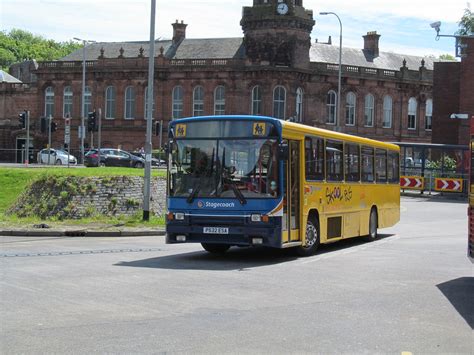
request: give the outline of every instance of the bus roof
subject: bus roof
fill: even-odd
[[[241,115],[223,115],[219,116],[206,116],[190,117],[178,119],[171,122],[172,125],[179,123],[186,123],[200,121],[213,121],[228,120],[263,121],[270,122],[276,125],[281,132],[289,131],[303,135],[307,135],[309,134],[319,136],[324,138],[347,141],[360,144],[364,144],[381,148],[399,151],[400,149],[398,145],[353,135],[333,131],[321,128],[312,127],[304,124],[287,121],[267,116]]]

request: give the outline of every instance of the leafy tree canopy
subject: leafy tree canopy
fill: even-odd
[[[465,10],[463,15],[458,23],[459,27],[459,30],[455,33],[458,35],[474,35],[474,14],[471,10],[469,2]]]
[[[440,60],[449,61],[456,61],[456,60],[454,56],[450,54],[441,54],[439,57]]]
[[[59,42],[36,35],[24,30],[18,29],[13,29],[9,32],[5,31],[0,31],[0,68],[7,71],[9,66],[15,63],[21,62],[25,60],[35,59],[41,61],[55,60],[65,56],[82,46],[74,41]]]

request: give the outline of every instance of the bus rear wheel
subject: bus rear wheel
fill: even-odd
[[[316,222],[314,223],[308,220],[306,227],[305,240],[305,245],[300,246],[296,247],[296,251],[297,255],[302,256],[310,256],[314,254],[319,246],[320,242],[319,231],[319,224]]]
[[[378,222],[377,210],[373,207],[370,213],[369,224],[369,234],[364,238],[368,241],[372,241],[377,239],[378,234],[377,230]]]
[[[222,254],[226,252],[230,247],[229,245],[222,244],[202,243],[201,242],[202,247],[208,252],[214,254]]]

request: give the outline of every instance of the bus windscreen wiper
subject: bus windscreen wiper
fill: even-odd
[[[229,179],[230,185],[234,193],[238,199],[241,205],[243,205],[247,202],[241,191],[237,188],[236,183]]]
[[[194,188],[189,196],[188,195],[187,201],[188,203],[192,203],[195,198],[199,192],[201,187],[200,183],[199,185],[198,185]]]

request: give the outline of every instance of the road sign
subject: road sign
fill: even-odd
[[[400,179],[400,187],[403,189],[412,189],[423,190],[424,188],[424,178],[420,176],[401,176]]]
[[[462,192],[463,186],[463,179],[449,178],[436,178],[435,181],[435,191],[452,192]]]

